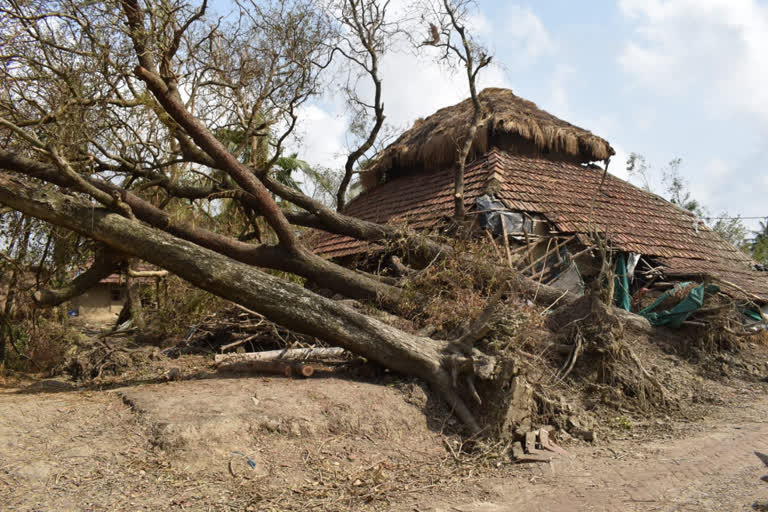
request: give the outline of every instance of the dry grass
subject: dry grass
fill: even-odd
[[[231,303],[190,285],[185,281],[175,276],[169,276],[167,284],[167,293],[161,292],[162,297],[159,301],[160,307],[155,311],[146,311],[150,318],[150,327],[162,336],[182,336],[186,334],[190,327],[201,322],[207,317],[231,307]]]
[[[399,314],[415,323],[416,328],[430,326],[437,332],[450,333],[479,316],[485,308],[499,281],[483,280],[475,269],[470,268],[457,257],[449,257],[432,262],[404,283],[405,296],[400,305]],[[481,261],[492,256],[492,249],[484,242],[449,238],[444,242],[451,245],[456,255],[466,256],[470,254]]]
[[[361,469],[344,468],[327,455],[327,449],[309,448],[304,453],[304,472],[310,475],[303,483],[287,487],[266,489],[264,494],[249,492],[246,508],[250,506],[255,510],[274,511],[301,511],[308,510],[329,511],[352,510],[389,510],[396,503],[402,503],[427,493],[454,488],[480,478],[479,469],[457,463],[448,455],[442,458],[436,458],[430,455],[407,454],[389,456]]]
[[[55,320],[43,317],[38,319],[32,318],[21,319],[13,323],[11,327],[6,356],[6,364],[8,368],[16,371],[40,373],[52,375],[58,372],[64,364],[68,354],[84,336],[67,322],[63,323]]]

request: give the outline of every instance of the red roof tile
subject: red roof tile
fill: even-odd
[[[699,223],[693,214],[609,174],[600,188],[604,173],[600,168],[514,155],[493,149],[467,167],[465,177],[466,183],[465,196],[468,205],[473,205],[477,197],[485,192],[491,179],[497,183],[496,196],[511,209],[541,214],[550,220],[562,232],[587,233],[595,229],[606,234],[613,245],[622,250],[656,257],[670,276],[706,276],[727,281],[768,302],[768,274],[751,270],[752,260],[722,239],[703,223]],[[447,169],[441,171],[400,177],[377,187],[350,202],[344,213],[367,220],[392,224],[405,223],[416,229],[430,228],[453,212],[453,171]],[[318,254],[331,258],[364,252],[370,248],[369,244],[346,237],[324,234],[315,238],[314,249]],[[728,293],[739,294],[733,286],[723,285]]]

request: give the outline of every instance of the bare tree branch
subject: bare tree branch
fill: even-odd
[[[483,108],[479,100],[477,89],[477,76],[480,70],[488,66],[492,60],[486,49],[479,45],[468,33],[466,26],[466,20],[471,0],[440,0],[441,6],[433,12],[440,28],[435,23],[430,24],[430,39],[421,44],[428,46],[434,46],[442,49],[442,60],[449,61],[451,56],[455,57],[461,64],[465,72],[473,106],[473,114],[458,152],[457,167],[454,176],[454,218],[458,223],[464,219],[466,212],[466,207],[464,203],[464,174],[466,163],[473,145],[478,126],[483,116]],[[452,41],[454,37],[458,37],[461,46],[457,46]]]

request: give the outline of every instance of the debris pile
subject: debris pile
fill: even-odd
[[[163,354],[171,358],[176,358],[183,354],[218,353],[271,350],[289,348],[321,347],[326,346],[318,339],[296,333],[267,320],[260,314],[237,305],[230,308],[210,314],[200,322],[191,326],[186,334],[181,338],[173,340],[173,346],[164,350]]]
[[[545,426],[534,431],[530,431],[525,434],[524,441],[516,441],[512,446],[512,457],[514,461],[520,463],[543,462],[548,462],[558,456],[568,457],[569,455],[567,451],[557,445],[553,437],[556,433],[555,428],[551,426]]]

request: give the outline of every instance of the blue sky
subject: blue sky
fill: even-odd
[[[542,0],[521,3],[498,0],[479,0],[473,26],[479,39],[491,49],[497,66],[483,73],[481,85],[507,87],[555,115],[606,138],[617,151],[609,170],[625,179],[625,160],[630,151],[645,155],[656,173],[672,158],[682,158],[681,173],[689,182],[692,193],[715,215],[723,211],[744,216],[768,216],[768,0],[634,0],[574,2],[569,0]],[[451,75],[427,57],[418,58],[406,53],[387,55],[383,67],[385,105],[389,122],[400,129],[408,128],[414,120],[468,96],[461,74]],[[328,96],[306,107],[296,150],[311,163],[338,167],[347,144],[345,135],[347,124],[342,98]],[[655,192],[663,194],[663,186],[655,182]],[[758,221],[747,223],[754,228]]]

